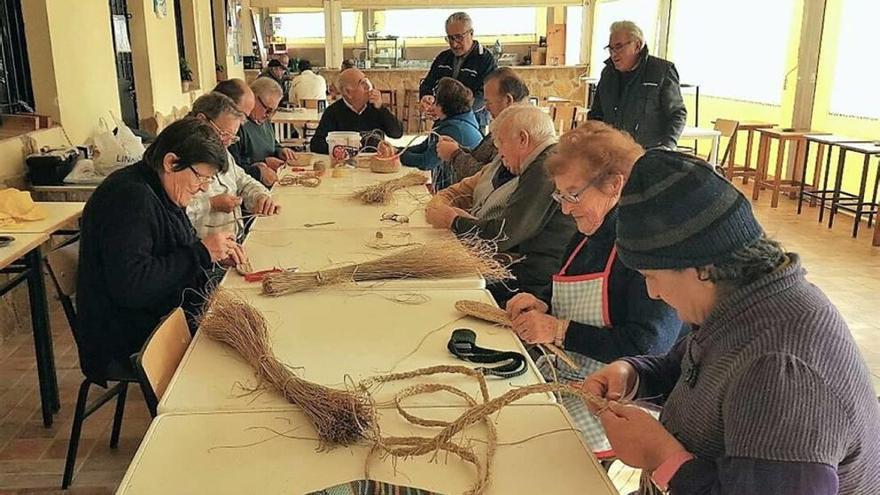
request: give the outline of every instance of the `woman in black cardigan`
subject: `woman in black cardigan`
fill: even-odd
[[[229,258],[240,263],[244,255],[231,233],[216,233],[200,241],[185,212],[187,204],[214,179],[215,174],[227,168],[227,156],[216,130],[207,122],[190,118],[171,123],[146,151],[142,161],[111,174],[96,190],[85,206],[82,223],[78,285],[77,290],[78,315],[75,333],[83,372],[91,378],[101,380],[128,366],[129,356],[139,350],[160,319],[179,304],[190,310],[184,296],[187,289],[203,290],[205,271],[215,262]]]

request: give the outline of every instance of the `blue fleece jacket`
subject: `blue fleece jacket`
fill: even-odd
[[[434,188],[438,191],[450,186],[452,174],[449,169],[438,156],[436,152],[436,145],[439,137],[431,133],[425,141],[406,150],[401,156],[401,161],[403,165],[414,167],[423,170],[432,170]],[[475,147],[483,138],[473,111],[450,116],[435,122],[432,132],[441,135],[450,137],[463,147]]]

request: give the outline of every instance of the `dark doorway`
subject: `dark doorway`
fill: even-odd
[[[34,100],[21,7],[21,0],[0,0],[0,113],[34,113]]]
[[[127,0],[110,0],[111,24],[116,64],[118,88],[122,118],[126,125],[133,129],[139,128],[139,120],[137,110],[137,105],[129,26],[131,17],[127,7]]]

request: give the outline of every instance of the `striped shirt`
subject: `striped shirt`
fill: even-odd
[[[752,459],[782,463],[811,463],[836,469],[840,494],[868,494],[880,491],[880,409],[871,384],[869,372],[841,314],[818,288],[806,281],[798,256],[790,253],[791,264],[723,297],[702,326],[665,356],[626,358],[640,374],[640,396],[666,396],[661,422],[694,456],[719,470],[711,484],[724,486],[724,479],[760,479],[763,474],[756,463],[751,474],[722,472],[732,459]],[[676,477],[689,470],[681,469],[669,486],[674,488]]]

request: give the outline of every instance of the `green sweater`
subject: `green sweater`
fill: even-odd
[[[254,164],[264,161],[269,156],[280,158],[281,146],[275,137],[274,128],[268,119],[259,125],[247,118],[238,130],[239,141],[228,148],[238,165],[245,169],[247,173],[256,179],[260,180],[260,171]]]

